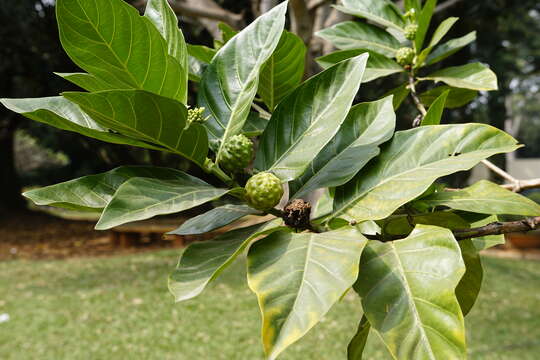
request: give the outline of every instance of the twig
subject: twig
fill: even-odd
[[[502,187],[515,192],[519,192],[527,189],[540,188],[540,178],[536,178],[538,179],[522,180],[518,180],[516,181],[518,182],[501,185]]]
[[[518,180],[502,169],[497,166],[491,162],[487,160],[482,160],[482,164],[503,178],[512,183],[516,183],[519,181]]]
[[[415,104],[420,113],[420,118],[417,117],[413,122],[413,127],[415,127],[419,126],[422,120],[426,115],[427,111],[425,107],[420,100],[417,94],[415,84],[415,78],[413,73],[411,72],[408,77],[409,81],[409,86],[411,97],[412,97]]]
[[[271,113],[268,112],[262,108],[262,107],[255,103],[252,103],[252,107],[258,112],[259,112],[261,118],[268,120],[271,118]]]
[[[540,228],[540,216],[536,217],[533,217],[518,221],[508,222],[494,222],[481,227],[466,229],[456,229],[452,231],[454,236],[458,241],[467,239],[492,235],[497,235],[516,232],[526,232]],[[385,242],[403,239],[405,235],[401,236],[383,237],[380,235],[363,235],[369,239]]]

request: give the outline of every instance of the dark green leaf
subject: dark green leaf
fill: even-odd
[[[335,187],[344,184],[352,178],[365,164],[380,152],[378,145],[390,139],[393,134],[395,126],[395,114],[393,110],[392,97],[387,97],[378,101],[358,104],[352,107],[335,137],[322,149],[302,176],[289,184],[290,198],[304,198],[312,191],[318,188]]]
[[[287,231],[287,228],[282,225],[281,219],[275,219],[268,222],[230,231],[217,237],[210,241],[196,242],[189,245],[183,253],[176,269],[169,277],[169,290],[174,296],[177,302],[193,298],[201,293],[207,284],[217,278],[222,271],[235,260],[237,256],[241,254],[252,241],[261,236],[279,230]]]
[[[449,90],[449,94],[446,100],[445,105],[446,108],[455,108],[463,106],[467,104],[476,98],[478,91],[474,90],[464,89],[451,87],[443,85],[431,89],[421,94],[420,97],[421,102],[429,107],[441,94]]]
[[[451,17],[446,19],[440,23],[438,27],[435,31],[429,44],[426,48],[421,51],[417,58],[415,68],[418,68],[424,65],[424,63],[427,57],[431,52],[434,46],[438,44],[459,18],[455,17]]]
[[[449,229],[463,229],[469,227],[469,223],[452,212],[431,212],[433,213],[413,215],[409,217],[406,215],[395,215],[380,221],[381,227],[384,234],[392,236],[397,236],[401,235],[406,236],[413,230],[414,225],[418,224],[438,226]]]
[[[188,59],[189,73],[190,80],[197,82],[199,82],[203,75],[204,70],[206,67],[212,60],[216,52],[216,50],[200,45],[195,45],[187,44],[187,46],[189,57]]]
[[[256,95],[259,79],[259,72],[278,44],[285,22],[285,15],[287,8],[287,2],[284,2],[261,16],[228,42],[219,50],[205,70],[198,95],[198,105],[206,108],[205,116],[210,116],[209,120],[205,122],[211,140],[222,140],[217,153],[218,159],[222,148],[229,138],[240,133],[249,114],[252,101]]]
[[[337,5],[333,6],[337,9],[345,13],[359,17],[365,18],[385,27],[390,27],[402,31],[404,26],[405,26],[403,18],[396,6],[388,0],[342,0],[343,6]]]
[[[481,288],[483,276],[483,270],[479,253],[470,239],[468,239],[459,241],[462,257],[464,261],[466,269],[465,273],[461,279],[456,289],[456,295],[460,305],[463,315],[466,316],[470,311],[475,303]]]
[[[351,340],[348,346],[347,351],[347,360],[362,360],[363,356],[363,351],[365,347],[369,333],[370,327],[369,320],[363,315],[359,324],[357,331],[355,335]]]
[[[131,89],[132,87],[127,85],[111,83],[107,81],[90,74],[84,73],[54,73],[57,75],[67,80],[85,90],[93,92],[97,91],[108,90],[112,90]]]
[[[136,177],[140,177],[167,180],[181,179],[186,176],[183,172],[177,170],[165,168],[141,166],[123,166],[104,173],[94,175],[86,176],[65,182],[25,192],[23,195],[30,199],[37,205],[44,205],[60,207],[75,210],[89,210],[98,211],[105,208],[118,188],[125,182],[130,179]]]
[[[106,230],[125,223],[147,219],[158,215],[171,214],[186,210],[216,199],[226,194],[229,190],[215,188],[197,178],[184,174],[181,179],[171,180],[162,180],[147,178],[133,178],[123,183],[118,189],[104,210],[96,226],[96,230]]]
[[[188,55],[186,43],[182,32],[178,26],[178,19],[175,13],[170,6],[167,0],[148,0],[147,3],[144,16],[149,19],[158,30],[166,41],[167,44],[168,54],[175,58],[183,69],[180,76],[177,80],[183,85],[183,89],[179,99],[182,103],[187,104],[187,94],[188,90],[187,86],[188,76]]]
[[[366,23],[347,21],[335,25],[329,28],[324,29],[316,33],[316,35],[332,43],[338,48],[343,50],[360,49],[367,49],[389,57],[394,57],[396,52],[400,47],[400,42],[387,32],[375,26]]]
[[[168,234],[187,235],[201,234],[212,231],[227,225],[247,215],[257,214],[261,214],[260,212],[246,205],[240,205],[228,204],[223,206],[215,208],[207,212],[189,219],[185,222],[177,229],[170,232]]]
[[[137,139],[150,142],[164,147],[191,160],[200,165],[204,163],[208,149],[208,141],[204,127],[198,124],[191,124],[186,130],[187,108],[180,102],[145,91],[135,90],[113,90],[93,93],[81,93],[73,92],[63,93],[64,97],[76,103],[98,123],[123,134]]]
[[[417,20],[418,24],[418,28],[415,39],[415,45],[417,50],[420,51],[422,48],[425,37],[430,24],[434,9],[437,3],[437,0],[427,0],[421,11],[418,16]]]
[[[442,117],[445,106],[446,101],[449,94],[449,90],[441,94],[431,105],[427,113],[422,120],[421,124],[422,126],[431,125],[439,125]]]
[[[461,66],[449,67],[435,72],[424,78],[418,78],[421,80],[426,80],[441,81],[451,86],[456,87],[482,91],[498,90],[497,78],[494,72],[482,64],[478,63],[471,63]]]
[[[252,245],[248,253],[248,285],[257,295],[263,318],[262,328],[264,349],[269,359],[274,359],[287,347],[299,339],[316,324],[353,284],[358,274],[358,260],[367,241],[354,227],[345,227],[338,230],[322,233],[301,233],[275,232],[265,239]]]
[[[283,181],[293,180],[302,174],[317,154],[335,134],[346,117],[361,81],[368,56],[364,54],[337,64],[311,78],[298,87],[288,96],[282,100],[274,112],[261,138],[255,161],[255,167],[260,170],[265,170],[273,172]]]
[[[47,97],[45,98],[11,99],[0,99],[0,102],[9,109],[22,115],[30,119],[47,124],[60,129],[78,133],[93,138],[103,141],[118,144],[124,144],[158,150],[164,149],[126,136],[111,132],[106,128],[97,123],[85,113],[81,110],[79,106],[61,97]]]
[[[265,64],[261,70],[258,92],[264,102],[272,112],[278,103],[292,91],[301,81],[304,73],[304,69],[306,48],[302,39],[290,32],[284,31],[275,51]]]
[[[419,201],[423,206],[433,207],[440,206],[444,206],[460,210],[486,214],[504,214],[509,215],[540,216],[540,205],[524,196],[505,189],[498,185],[486,180],[482,180],[469,187],[456,191],[449,191],[437,192]]]
[[[69,0],[57,0],[56,7],[60,38],[63,47],[72,60],[80,67],[89,73],[109,83],[116,89],[131,88],[145,90],[182,101],[186,91],[186,84],[179,80],[185,71],[177,60],[168,54],[167,44],[159,32],[147,18],[139,16],[137,10],[126,2],[118,0],[97,0],[91,1]]]
[[[270,119],[261,116],[255,112],[251,112],[242,130],[242,133],[247,136],[250,137],[260,136],[264,131]]]
[[[507,134],[493,127],[483,124],[449,125],[424,126],[409,130],[396,132],[392,141],[383,145],[380,156],[348,183],[343,186],[336,188],[333,218],[345,214],[358,222],[385,218],[393,213],[397,208],[420,195],[438,178],[455,172],[469,169],[482,160],[495,154],[513,151],[518,148],[517,141]]]
[[[363,78],[361,83],[366,83],[376,79],[404,71],[403,67],[402,67],[393,60],[383,55],[374,52],[370,52],[364,49],[355,49],[351,50],[343,50],[334,52],[316,59],[317,62],[325,69],[339,62],[359,55],[368,52],[369,56]]]
[[[476,40],[476,31],[474,31],[462,37],[450,40],[447,42],[438,46],[427,58],[426,63],[427,65],[431,65],[440,61],[452,55],[467,45]]]
[[[409,90],[408,84],[404,84],[400,86],[391,90],[384,95],[385,96],[393,95],[393,104],[394,110],[397,110],[410,93],[410,88]]]
[[[466,359],[464,319],[454,291],[465,271],[465,267],[458,244],[449,230],[432,226],[418,225],[407,239],[383,243],[378,241],[370,241],[361,257],[359,277],[354,287],[361,297],[364,313],[371,325],[371,330],[377,332],[394,359],[404,360],[443,359]]]

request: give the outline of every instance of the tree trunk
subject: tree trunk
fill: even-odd
[[[21,195],[21,187],[15,167],[15,156],[14,145],[15,131],[17,127],[16,122],[12,116],[3,114],[4,118],[0,122],[0,191],[2,195],[0,197],[0,211],[13,210],[19,210],[24,209],[24,201]]]

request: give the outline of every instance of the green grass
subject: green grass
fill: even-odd
[[[191,301],[175,304],[166,289],[166,276],[176,263],[179,251],[163,251],[124,257],[31,262],[17,261],[0,263],[0,313],[9,313],[11,320],[0,324],[0,359],[204,359],[263,359],[258,332],[260,321],[256,300],[245,284],[244,264],[240,260],[199,297]],[[535,360],[540,358],[540,262],[521,261],[484,258],[487,273],[480,301],[467,319],[470,359],[506,359]],[[303,339],[288,349],[282,359],[345,359],[346,346],[356,327],[360,315],[358,299],[349,293],[330,313],[326,318]],[[388,359],[376,338],[370,338],[366,359]]]

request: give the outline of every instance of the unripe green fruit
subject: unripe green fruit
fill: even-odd
[[[261,172],[251,177],[247,182],[245,187],[246,193],[246,200],[250,206],[258,210],[265,211],[270,209],[277,205],[283,195],[283,190],[280,179],[268,172]]]
[[[408,47],[404,47],[397,50],[396,55],[396,59],[399,64],[403,66],[411,64],[414,58],[415,54],[414,50]]]
[[[230,138],[223,147],[218,161],[220,166],[225,170],[231,172],[236,172],[240,171],[249,165],[253,156],[253,144],[251,140],[244,135],[236,135]]]
[[[410,24],[406,26],[404,30],[405,36],[406,38],[410,40],[414,40],[416,36],[418,28],[418,25],[416,24]]]
[[[202,123],[206,120],[203,116],[205,109],[204,107],[199,107],[197,108],[188,109],[188,111],[187,120],[189,124],[194,123]]]

